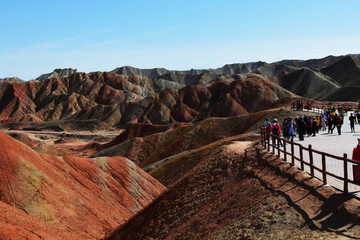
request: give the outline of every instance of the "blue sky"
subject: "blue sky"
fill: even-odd
[[[82,72],[103,71],[110,71],[118,67],[128,65],[140,68],[162,67],[174,70],[184,70],[194,68],[216,68],[231,63],[241,63],[255,61],[273,62],[284,59],[301,59],[320,58],[329,55],[341,55],[351,53],[360,53],[360,20],[359,22],[360,1],[354,0],[246,0],[206,0],[202,1],[174,0],[73,0],[69,1],[65,0],[0,0],[0,78],[17,76],[25,80],[33,79],[44,73],[52,72],[56,68],[75,68]]]

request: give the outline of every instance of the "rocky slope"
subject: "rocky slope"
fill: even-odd
[[[67,77],[72,75],[73,74],[77,73],[77,70],[75,69],[70,68],[67,68],[63,69],[56,69],[52,72],[51,73],[43,74],[36,78],[35,80],[38,81],[42,81],[46,79],[57,78]]]
[[[325,74],[335,80],[340,84],[343,86],[360,86],[360,60],[357,58],[353,56],[348,56],[344,58],[343,58],[335,63],[325,68],[321,69],[321,73]]]
[[[164,127],[157,126],[157,127],[140,124],[134,125],[110,142],[97,147],[99,151],[93,155],[94,157],[109,156],[123,156],[129,158],[142,168],[149,167],[153,164],[158,162],[157,167],[168,160],[167,158],[178,154],[200,148],[226,137],[228,137],[256,130],[263,125],[265,118],[273,116],[281,116],[290,115],[289,111],[281,109],[277,109],[225,118],[208,118],[195,124],[174,128],[172,126]]]
[[[346,56],[339,59],[335,62],[329,65],[319,68],[310,67],[312,68],[305,67],[292,71],[285,72],[277,77],[279,85],[290,91],[303,97],[319,100],[332,101],[360,101],[360,97],[355,93],[359,90],[360,78],[360,60],[354,56]]]
[[[318,59],[300,60],[283,60],[276,63],[279,63],[284,64],[289,66],[300,67],[317,68],[317,69],[326,67],[333,64],[338,61],[345,57],[346,56],[333,56],[331,55],[326,57]],[[359,55],[355,55],[353,56],[357,56]]]
[[[7,77],[9,78],[5,78],[1,79],[0,77],[0,84],[6,82],[12,82],[21,83],[25,81],[21,79],[16,77]]]
[[[316,95],[316,99],[327,99],[329,95],[330,95],[341,89],[341,85],[330,77],[326,75],[319,71],[308,68],[303,68],[288,74],[282,75],[279,79],[279,84],[288,90],[300,96],[308,98],[314,98]]]
[[[89,159],[67,155],[61,157],[42,155],[0,131],[0,166],[0,203],[2,211],[0,213],[0,239],[10,239],[17,235],[16,239],[99,239],[108,231],[122,224],[136,213],[141,210],[155,198],[166,188],[139,168],[131,161],[122,157]]]
[[[259,152],[254,148],[248,147],[249,142],[236,142],[224,143],[214,149],[214,145],[208,146],[210,153],[200,157],[195,166],[188,171],[183,177],[169,186],[168,190],[145,209],[115,231],[108,235],[108,239],[259,239],[317,239],[321,238],[332,239],[338,239],[343,237],[356,238],[359,231],[359,212],[360,202],[355,199],[345,199],[334,189],[321,183],[278,159],[265,151]],[[244,153],[247,147],[247,157]]]

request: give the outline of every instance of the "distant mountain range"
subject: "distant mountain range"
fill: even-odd
[[[1,79],[0,77],[0,83],[3,82],[15,82],[19,83],[21,82],[25,82],[25,81],[19,78],[15,77],[6,77],[8,78],[6,78]]]
[[[33,81],[22,83],[5,82],[0,85],[0,123],[22,123],[65,120],[86,121],[94,118],[111,126],[115,125],[125,127],[138,122],[157,124],[166,124],[180,122],[198,121],[205,118],[213,116],[219,117],[234,116],[279,106],[293,97],[292,93],[280,87],[276,84],[256,74],[246,74],[229,76],[209,86],[188,85],[180,89],[169,88],[164,90],[159,90],[158,82],[140,75],[129,76],[106,72],[102,73],[98,72],[93,74],[75,73],[69,77],[48,79],[41,81]],[[251,96],[253,101],[248,101]]]
[[[55,69],[52,73],[44,74],[43,74],[34,80],[36,80],[41,81],[47,79],[58,77],[66,77],[70,76],[78,71],[75,69],[70,68],[66,68],[64,69]]]
[[[180,71],[173,71],[162,68],[146,69],[140,69],[128,66],[118,68],[110,72],[79,73],[76,69],[56,69],[53,73],[43,74],[33,81],[24,82],[17,78],[0,79],[0,123],[55,121],[62,120],[86,121],[95,119],[108,125],[125,127],[137,122],[157,124],[165,124],[179,122],[198,121],[212,116],[225,117],[250,113],[271,108],[289,103],[292,98],[307,98],[317,100],[340,101],[360,101],[360,64],[359,55],[347,55],[345,56],[329,56],[321,59],[301,60],[285,60],[269,64],[264,62],[257,62],[241,64],[231,64],[215,69],[211,69]]]
[[[331,55],[320,59],[300,60],[284,60],[268,64],[268,63],[260,61],[256,62],[242,63],[227,64],[220,68],[212,69],[202,69],[180,70],[169,70],[164,68],[142,69],[129,66],[125,66],[117,68],[109,72],[125,75],[141,75],[153,79],[161,77],[159,76],[176,75],[188,75],[192,76],[201,75],[205,73],[212,75],[231,75],[235,74],[256,72],[260,67],[270,68],[274,66],[285,65],[292,67],[296,67],[300,68],[304,67],[315,68],[322,68],[330,65],[347,56],[353,56],[359,58],[360,54],[347,54],[349,55],[337,56],[333,56]],[[37,80],[39,81],[56,77],[67,77],[77,72],[77,69],[68,68],[63,69],[56,69],[50,73],[43,74],[32,80]],[[2,79],[0,77],[0,81],[22,82],[25,80],[15,77],[9,77]],[[273,73],[272,75],[277,75]]]
[[[319,100],[328,100],[333,101],[337,100],[346,101],[359,101],[360,97],[356,93],[360,84],[359,60],[360,54],[352,54],[344,56],[329,56],[321,59],[299,60],[285,60],[269,64],[264,62],[256,62],[240,64],[229,64],[217,69],[212,69],[180,71],[173,71],[162,68],[146,69],[140,69],[127,66],[115,69],[111,72],[123,75],[140,75],[152,79],[157,82],[159,86],[159,90],[163,90],[167,88],[172,88],[179,89],[188,85],[197,85],[208,86],[225,78],[232,75],[237,74],[255,73],[263,76],[271,81],[276,83],[288,90],[303,97]]]

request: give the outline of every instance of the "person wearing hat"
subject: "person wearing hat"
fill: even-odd
[[[359,161],[360,163],[360,138],[357,138],[358,142],[357,146],[353,149],[352,160]]]
[[[279,123],[278,122],[277,118],[274,118],[272,126],[272,134],[274,135],[273,137],[274,141],[273,141],[275,145],[275,140],[278,139],[281,134],[281,128]],[[277,144],[282,146],[282,144],[279,139]]]

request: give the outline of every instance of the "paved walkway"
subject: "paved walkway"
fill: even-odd
[[[337,129],[335,128],[332,134],[328,134],[328,130],[324,131],[320,131],[315,137],[310,136],[310,137],[305,136],[303,141],[299,141],[298,137],[294,138],[295,142],[301,143],[303,145],[307,147],[311,143],[312,147],[318,150],[330,153],[338,156],[342,156],[345,152],[351,160],[353,148],[358,144],[357,138],[360,138],[360,125],[355,122],[355,132],[351,132],[350,125],[349,117],[352,112],[348,112],[347,116],[344,116],[344,123],[341,129],[341,135],[338,135]]]
[[[304,141],[299,141],[298,135],[294,138],[294,142],[298,143],[305,147],[309,147],[310,143],[313,149],[329,153],[336,156],[343,157],[344,153],[347,153],[347,158],[351,159],[353,149],[357,144],[357,138],[360,138],[360,125],[355,122],[355,132],[351,132],[349,117],[351,112],[348,112],[347,116],[344,116],[344,123],[341,130],[341,135],[338,135],[337,129],[335,128],[332,134],[328,134],[328,131],[321,131],[315,136],[304,137]],[[344,166],[343,161],[326,157],[326,163],[327,171],[335,174],[342,177],[344,173]],[[343,191],[343,182],[335,178],[328,176],[327,179],[329,184]],[[359,197],[360,197],[360,185],[349,184],[349,192]],[[313,153],[314,165],[319,167],[321,170],[322,166],[321,155]],[[349,179],[353,179],[353,172],[352,168],[353,164],[349,163],[348,166],[348,173]],[[315,170],[315,176],[322,179],[322,174]],[[300,157],[299,151],[299,147],[295,147],[295,155]],[[304,152],[304,159],[309,160],[308,152]],[[310,172],[310,168],[305,166],[305,171]],[[300,163],[296,161],[295,165],[300,167]],[[287,147],[287,152],[290,152],[289,147]],[[280,157],[284,157],[282,153]],[[290,161],[289,156],[287,160]]]

